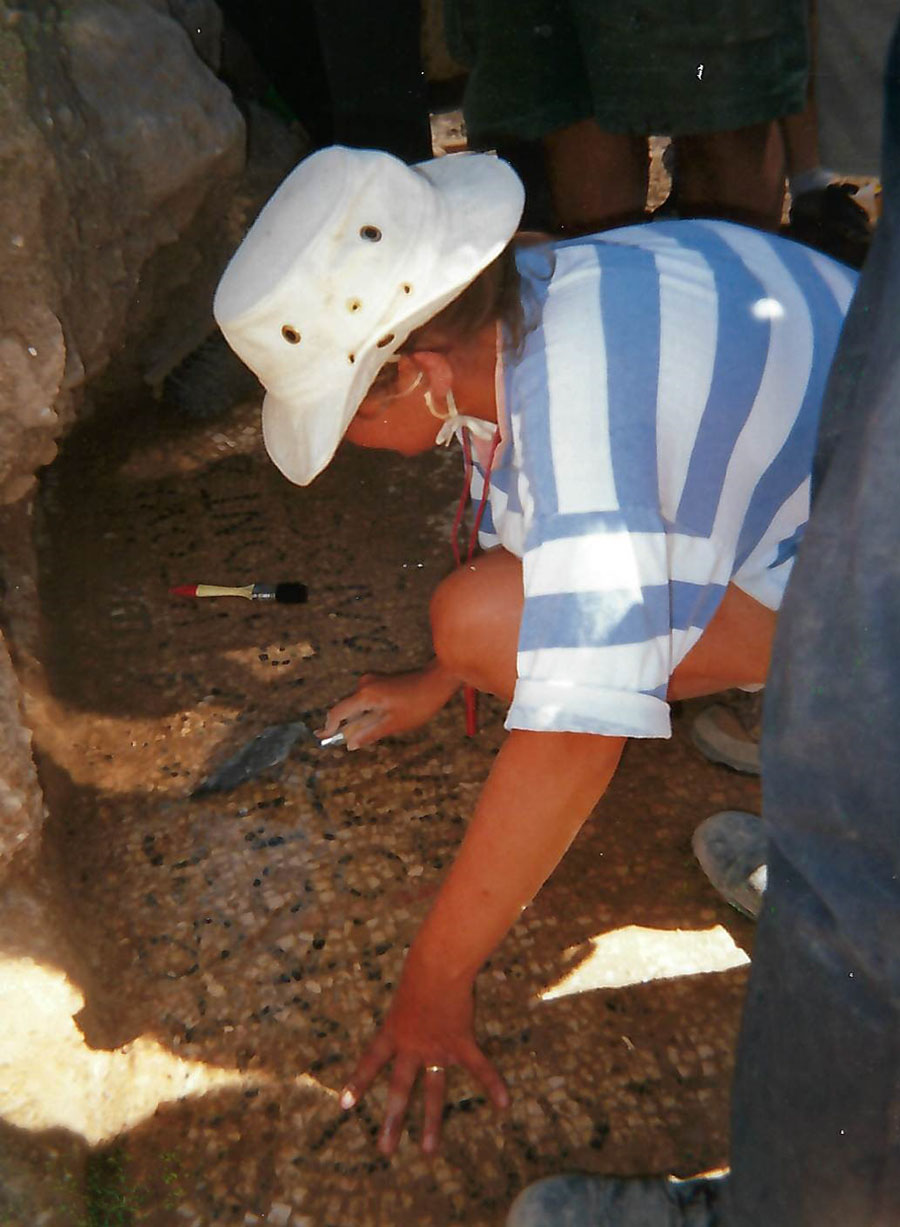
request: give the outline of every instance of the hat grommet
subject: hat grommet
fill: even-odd
[[[284,324],[281,329],[281,336],[290,344],[298,344],[301,340],[301,333],[296,328],[288,324]]]

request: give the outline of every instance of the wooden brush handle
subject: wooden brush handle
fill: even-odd
[[[253,586],[249,585],[242,587],[232,587],[204,584],[196,584],[196,597],[234,596],[248,599],[252,599]]]

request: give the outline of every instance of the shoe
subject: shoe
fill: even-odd
[[[869,249],[873,234],[873,228],[866,211],[860,203],[853,199],[857,192],[856,185],[844,182],[831,184],[799,194],[791,205],[788,225],[785,230],[787,237],[816,248],[857,269],[861,268]]]
[[[704,820],[693,834],[692,845],[695,856],[710,882],[723,899],[750,919],[758,918],[766,886],[768,843],[767,826],[760,817],[741,811],[721,811]]]
[[[724,1227],[723,1204],[727,1181],[725,1176],[704,1177],[682,1180],[660,1177],[620,1178],[573,1173],[540,1180],[522,1191],[511,1206],[505,1227]]]
[[[692,724],[690,734],[692,742],[709,761],[725,765],[740,773],[760,775],[760,759],[757,729],[746,728],[733,710],[721,704],[714,704],[701,711]]]

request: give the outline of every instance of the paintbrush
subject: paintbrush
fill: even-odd
[[[251,600],[274,601],[282,603],[297,604],[307,602],[307,589],[304,584],[296,582],[284,582],[276,584],[257,583],[240,587],[233,587],[205,584],[187,584],[169,588],[170,594],[185,597],[216,597],[225,596],[240,597]]]

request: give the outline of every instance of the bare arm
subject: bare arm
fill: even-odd
[[[509,1100],[501,1077],[476,1046],[472,1031],[472,985],[479,968],[553,870],[612,778],[625,740],[584,734],[512,731],[498,754],[457,858],[411,950],[387,1019],[358,1065],[340,1100],[344,1108],[354,1105],[387,1063],[394,1062],[386,1112],[379,1142],[380,1150],[391,1154],[398,1144],[412,1088],[420,1069],[426,1068],[423,1149],[434,1150],[438,1144],[444,1093],[444,1068],[452,1063],[464,1065],[482,1082],[497,1108]]]
[[[489,955],[553,871],[609,783],[621,755],[625,739],[583,734],[512,730],[501,749],[479,798],[472,820],[456,860],[410,952],[410,962],[424,969],[439,970],[442,976],[472,980]]]

